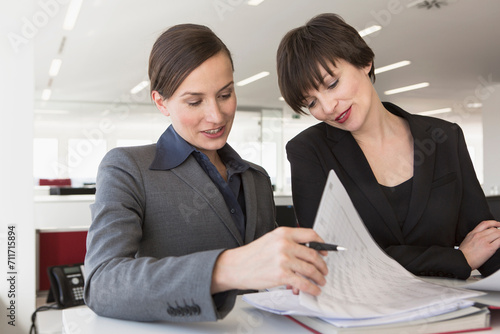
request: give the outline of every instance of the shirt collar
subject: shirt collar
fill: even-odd
[[[194,150],[194,147],[185,141],[182,137],[177,134],[177,133],[171,124],[164,132],[159,139],[156,146],[156,152],[155,157],[149,169],[158,170],[168,170],[176,167],[183,163]]]
[[[196,149],[179,135],[178,135],[172,125],[170,125],[161,136],[158,141],[156,147],[156,151],[154,159],[150,166],[150,169],[155,170],[168,170],[180,166],[193,152],[197,152],[200,155],[205,156],[204,154]],[[233,172],[243,172],[251,166],[242,159],[239,155],[227,142],[218,152],[221,158]]]

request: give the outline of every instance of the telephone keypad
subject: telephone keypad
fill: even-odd
[[[75,300],[82,300],[83,298],[83,287],[81,286],[77,287],[75,287],[72,289]]]

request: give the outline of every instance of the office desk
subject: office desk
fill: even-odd
[[[290,334],[310,334],[312,333],[286,317],[259,310],[243,301],[240,295],[236,301],[235,307],[224,319],[217,322],[187,323],[148,323],[120,320],[102,317],[98,316],[85,306],[76,307],[63,310],[63,334],[107,334],[111,333],[130,334],[159,334],[180,333],[205,334],[215,333],[220,334],[250,333],[279,334],[285,333]]]
[[[85,306],[76,307],[63,310],[63,334],[106,334],[110,333],[133,334],[166,334],[173,333],[208,334],[212,333],[223,334],[231,334],[238,333],[255,334],[259,333],[268,334],[281,333],[294,334],[311,334],[311,332],[284,316],[277,315],[259,310],[251,306],[238,297],[234,308],[225,319],[215,322],[191,323],[147,323],[121,320],[102,317],[98,316]],[[491,324],[493,330],[473,332],[476,333],[485,333],[500,334],[500,309],[493,309],[491,313]]]

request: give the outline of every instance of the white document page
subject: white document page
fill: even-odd
[[[314,226],[314,230],[327,242],[346,247],[347,251],[330,252],[326,258],[329,271],[326,284],[322,289],[322,293],[317,297],[305,293],[300,293],[300,303],[311,309],[334,315],[338,318],[364,318],[398,313],[427,306],[431,304],[446,304],[452,301],[477,295],[468,291],[436,285],[423,281],[406,270],[396,261],[385,254],[374,241],[361,220],[345,189],[335,173],[331,171],[328,178],[320,204]]]
[[[481,290],[496,291],[500,291],[500,270],[499,270],[487,277],[474,282],[463,285],[464,288]]]
[[[374,241],[361,220],[346,191],[335,173],[331,171],[325,187],[313,229],[328,243],[333,243],[348,249],[345,251],[329,252],[325,259],[329,269],[326,285],[322,289],[322,293],[317,297],[300,292],[298,302],[303,309],[293,309],[292,297],[275,291],[269,292],[267,301],[265,295],[257,296],[248,295],[243,299],[259,308],[259,303],[270,312],[274,308],[280,313],[297,314],[306,313],[303,308],[311,310],[310,315],[339,319],[359,319],[385,316],[420,310],[422,314],[431,315],[434,309],[436,314],[442,313],[444,309],[450,309],[450,304],[456,303],[457,309],[466,305],[463,299],[481,295],[480,292],[444,286],[426,282],[410,273],[397,262],[385,254]]]

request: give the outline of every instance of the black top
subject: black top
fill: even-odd
[[[395,215],[400,227],[403,228],[404,223],[406,219],[408,213],[410,200],[413,181],[413,178],[411,178],[406,181],[396,186],[391,187],[380,185],[386,197],[394,211]]]

